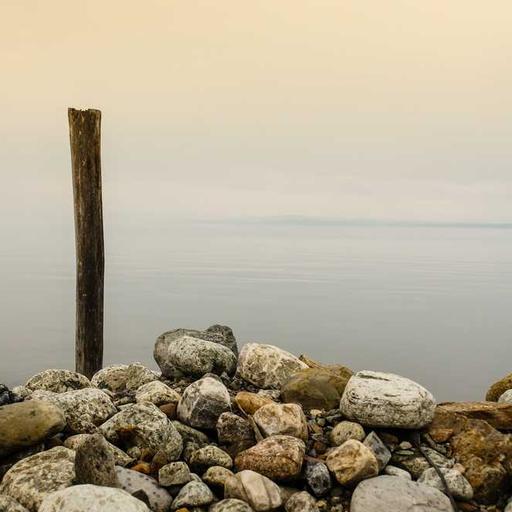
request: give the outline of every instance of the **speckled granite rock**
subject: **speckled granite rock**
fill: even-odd
[[[212,376],[206,376],[194,382],[186,388],[178,405],[177,413],[180,421],[193,427],[202,428],[215,428],[219,416],[224,412],[231,410],[231,402],[228,390],[222,382]]]
[[[404,512],[453,512],[449,498],[438,490],[423,484],[392,476],[385,475],[362,481],[356,488],[351,499],[350,512],[381,512],[385,511]]]
[[[74,464],[75,452],[63,447],[56,447],[51,449],[28,457],[15,464],[5,475],[0,485],[0,494],[7,494],[31,511],[36,512],[42,502],[43,498],[55,491],[68,487],[72,484],[75,475],[74,470]]]
[[[358,423],[350,421],[341,421],[340,423],[336,424],[330,433],[330,440],[332,445],[337,446],[341,445],[350,439],[354,439],[359,441],[363,441],[366,436],[364,428]]]
[[[393,374],[369,371],[360,371],[349,380],[342,397],[340,404],[340,410],[347,418],[357,421],[364,426],[418,429],[423,427],[432,421],[436,405],[433,396],[425,388],[410,380]]]
[[[240,352],[237,371],[244,380],[261,388],[280,389],[290,377],[299,371],[308,368],[306,364],[293,355],[273,345],[254,343],[247,343]]]
[[[121,467],[116,467],[117,478],[122,489],[132,495],[136,494],[141,491],[147,496],[150,509],[154,512],[167,512],[172,502],[172,497],[167,490],[160,486],[157,480],[149,476],[136,471]]]
[[[172,486],[183,485],[187,483],[192,479],[190,471],[188,465],[184,462],[178,461],[176,462],[172,462],[164,466],[159,469],[158,478],[159,484],[163,486]]]
[[[146,402],[150,402],[158,406],[169,403],[178,403],[181,397],[179,393],[160,381],[153,381],[140,386],[137,390],[135,396],[135,401],[139,403]]]
[[[211,487],[221,489],[223,490],[226,480],[235,474],[231,470],[224,467],[218,466],[213,466],[208,468],[201,478],[205,483]]]
[[[308,429],[306,419],[301,407],[297,404],[276,404],[265,405],[257,410],[254,414],[253,418],[265,437],[276,435],[289,435],[307,441],[308,437]]]
[[[66,425],[65,417],[63,411],[55,405],[44,401],[33,400],[5,405],[0,407],[0,458],[25,448],[35,445],[49,437],[63,430]]]
[[[47,369],[33,376],[26,382],[25,386],[33,391],[38,390],[44,390],[59,393],[91,387],[92,385],[89,379],[80,373],[64,369]]]
[[[208,512],[253,512],[253,509],[249,505],[249,504],[239,499],[232,498],[228,498],[220,501],[211,505]]]
[[[216,446],[210,445],[198,449],[193,452],[190,458],[189,463],[193,470],[199,472],[203,472],[208,468],[214,466],[220,466],[228,469],[233,467],[233,462],[228,453]]]
[[[33,399],[47,401],[53,403],[62,409],[66,418],[67,427],[70,432],[75,434],[84,433],[92,433],[96,431],[96,427],[100,425],[117,412],[117,410],[109,396],[99,389],[93,388],[82,389],[58,393],[54,393],[49,391],[36,391],[31,395]]]
[[[28,510],[17,501],[9,496],[5,495],[0,495],[0,512],[28,512]]]
[[[179,492],[172,504],[172,510],[176,510],[182,508],[200,507],[203,506],[208,505],[214,501],[214,496],[208,486],[202,482],[198,481],[191,481],[184,486]]]
[[[145,512],[151,512],[149,508],[141,501],[131,496],[123,490],[92,485],[78,485],[55,492],[45,498],[38,512]]]
[[[105,442],[109,450],[112,454],[116,465],[126,466],[134,462],[135,459],[127,454],[122,450],[116,446],[109,442],[105,440]],[[82,443],[93,434],[77,434],[67,438],[64,442],[64,446],[68,448],[76,451]]]
[[[305,491],[304,491],[294,493],[286,502],[285,505],[285,512],[318,512],[318,509],[315,498]]]
[[[291,436],[280,435],[276,435],[263,440],[256,445],[238,454],[235,460],[235,465],[238,470],[250,470],[255,471],[274,480],[279,480],[293,478],[300,474],[305,453],[305,446],[303,441]]]
[[[308,461],[306,465],[305,476],[308,485],[315,496],[320,497],[324,496],[332,488],[332,483],[329,471],[327,467],[323,462],[317,461]]]
[[[128,391],[135,391],[143,385],[149,382],[155,381],[159,377],[157,373],[139,363],[133,363],[129,365],[122,364],[106,367],[100,370],[92,377],[91,382],[93,385],[101,389],[107,389],[112,392],[116,393]]]

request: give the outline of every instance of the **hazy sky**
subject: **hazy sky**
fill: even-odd
[[[454,221],[512,221],[512,3],[508,0],[330,0],[86,0],[0,0],[0,171],[1,175],[0,212],[2,220],[32,216],[43,222],[71,216],[70,165],[66,107],[99,107],[103,112],[103,161],[105,210],[110,219],[153,212],[159,215],[210,218],[288,215],[327,217]]]

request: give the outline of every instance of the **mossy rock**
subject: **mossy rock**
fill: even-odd
[[[501,379],[492,385],[489,389],[486,395],[486,401],[498,401],[499,397],[506,391],[512,388],[512,373],[511,373]]]

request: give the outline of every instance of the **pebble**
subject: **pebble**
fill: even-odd
[[[228,498],[220,501],[211,505],[208,512],[253,512],[253,509],[245,502],[239,499],[233,498]]]
[[[289,435],[307,441],[308,437],[308,428],[305,416],[301,407],[296,404],[276,404],[263,405],[253,415],[254,420],[265,437],[276,435]]]
[[[470,501],[473,497],[473,488],[466,478],[458,471],[454,469],[440,469],[443,475],[449,490],[456,500]],[[418,480],[419,482],[445,492],[445,487],[434,467],[425,470]]]
[[[329,490],[331,489],[332,485],[330,474],[326,465],[322,462],[318,462],[308,461],[306,465],[305,476],[307,483],[315,496],[320,497],[326,495]]]
[[[285,512],[319,512],[318,509],[315,498],[305,491],[304,491],[294,493],[286,502],[285,505]]]
[[[206,484],[196,481],[191,481],[182,488],[172,503],[172,510],[176,510],[183,507],[199,507],[207,505],[213,502],[215,498],[213,494]]]
[[[397,477],[404,478],[408,480],[412,480],[411,474],[407,471],[401,468],[395,467],[397,466],[387,465],[384,469],[384,474]]]
[[[135,401],[139,403],[146,402],[150,402],[158,406],[174,403],[177,404],[181,398],[180,394],[162,382],[156,380],[142,385],[137,390],[135,394]]]
[[[329,437],[332,445],[337,446],[341,445],[350,439],[354,439],[358,441],[363,441],[366,435],[363,427],[358,423],[350,421],[342,421],[335,426],[331,431]]]
[[[363,443],[366,446],[372,451],[376,458],[378,462],[379,468],[379,473],[387,465],[390,460],[392,455],[390,451],[376,433],[373,430],[365,439]]]
[[[187,484],[192,478],[188,465],[184,462],[178,461],[176,462],[172,462],[160,468],[158,475],[158,480],[160,485],[167,487]]]
[[[225,482],[229,477],[235,475],[231,470],[224,467],[218,466],[213,466],[208,468],[201,478],[204,482],[211,486],[224,489]]]
[[[192,468],[201,472],[205,471],[208,468],[214,466],[220,466],[229,469],[233,467],[233,460],[225,451],[213,445],[208,445],[193,452],[190,458],[189,463]]]

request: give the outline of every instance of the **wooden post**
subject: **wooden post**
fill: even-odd
[[[79,110],[68,108],[73,182],[76,253],[76,321],[75,362],[76,370],[89,378],[102,367],[103,353],[104,264],[104,248],[102,206],[102,190],[100,144],[101,112],[93,109]]]

